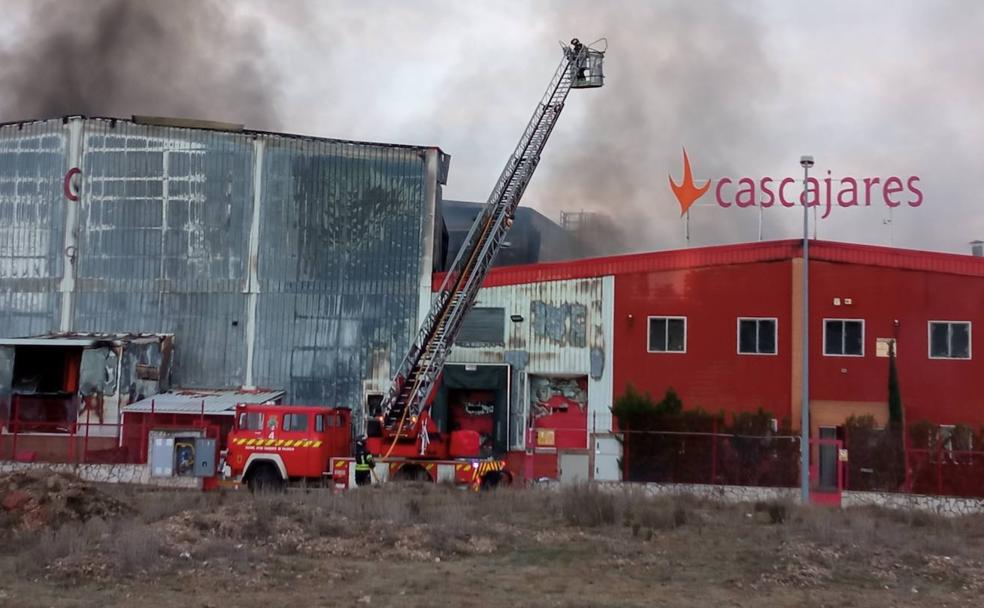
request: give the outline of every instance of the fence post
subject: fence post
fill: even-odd
[[[18,434],[20,430],[20,425],[17,419],[18,413],[18,400],[16,396],[12,396],[12,413],[11,418],[12,422],[11,427],[12,432],[11,449],[11,460],[16,460],[17,452],[16,450]]]
[[[902,433],[902,445],[905,452],[905,491],[912,493],[912,464],[909,458],[909,431],[907,430]]]
[[[86,428],[83,444],[83,450],[82,459],[84,462],[88,455],[88,446],[89,430],[91,427],[91,410],[87,407],[87,412],[85,428]]]
[[[711,450],[711,457],[712,461],[711,465],[711,477],[710,484],[716,484],[717,476],[717,445],[718,435],[717,418],[712,418],[712,434],[711,439],[712,443]]]
[[[938,439],[937,442],[936,475],[936,482],[937,495],[942,496],[943,494],[942,469],[943,442]]]
[[[534,435],[533,427],[529,426],[526,429],[526,444],[524,468],[524,475],[527,485],[532,485],[534,476],[534,460],[535,456]]]
[[[848,489],[849,479],[849,469],[851,462],[851,451],[849,445],[849,425],[845,424],[842,426],[843,430],[843,440],[837,452],[839,452],[841,447],[846,450],[847,450],[848,458],[847,462],[841,462],[839,453],[838,454],[838,468],[842,471],[843,479],[843,484],[839,489],[842,491]]]
[[[141,424],[140,448],[140,452],[137,458],[139,464],[147,461],[145,461],[147,450],[147,443],[148,439],[147,432],[147,414],[143,413],[141,416]],[[155,407],[155,399],[152,399],[151,404],[151,417],[154,417]]]
[[[630,470],[629,463],[629,440],[630,428],[627,421],[624,431],[623,429],[622,454],[622,481],[625,482],[630,481],[629,470]]]

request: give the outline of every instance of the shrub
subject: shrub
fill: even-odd
[[[565,521],[571,525],[585,527],[596,527],[616,523],[616,502],[613,495],[599,490],[593,486],[580,484],[561,490],[561,513]]]
[[[142,571],[151,572],[155,570],[163,557],[163,544],[157,533],[150,527],[136,520],[125,520],[119,523],[110,537],[112,541],[110,550],[115,568],[121,573],[130,573]]]

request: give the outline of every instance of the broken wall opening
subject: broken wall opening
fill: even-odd
[[[77,419],[79,408],[78,394],[83,347],[59,346],[54,347],[40,346],[19,346],[12,349],[12,368],[10,376],[10,403],[4,415],[12,432],[69,433]]]

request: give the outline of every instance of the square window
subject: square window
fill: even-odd
[[[738,353],[743,354],[777,354],[777,319],[765,318],[738,318]]]
[[[686,317],[649,317],[648,352],[667,352],[682,353],[686,351]]]
[[[930,321],[929,326],[929,358],[971,359],[971,322]]]
[[[824,319],[824,354],[830,356],[864,356],[864,322],[860,320]]]

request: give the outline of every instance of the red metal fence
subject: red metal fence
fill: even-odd
[[[920,494],[929,494],[968,497],[984,497],[984,451],[948,450],[942,444],[933,449],[910,449],[906,450],[907,476],[902,491]]]
[[[830,486],[855,491],[893,492],[966,497],[984,497],[984,450],[954,449],[962,445],[973,444],[973,440],[960,440],[936,427],[914,426],[905,432],[882,429],[856,429],[844,432],[845,438],[826,440],[830,445],[827,455],[817,446],[811,452],[811,475]],[[787,435],[761,435],[660,431],[623,431],[621,465],[623,481],[778,487],[796,487],[799,483],[800,450],[799,437]],[[847,459],[840,479],[841,457]]]
[[[772,435],[746,435],[711,433],[656,431],[628,431],[623,433],[623,449],[622,464],[623,480],[648,482],[783,487],[793,487],[799,484],[799,437]]]
[[[183,423],[161,423],[144,417],[139,422],[122,425],[93,422],[50,423],[33,421],[7,420],[4,425],[5,431],[0,436],[0,460],[78,464],[142,464],[147,462],[149,433],[153,431],[191,431],[202,432],[206,437],[219,438],[221,431],[219,426],[203,420],[193,419]]]
[[[845,445],[849,456],[845,485],[847,490],[891,492],[968,497],[984,497],[984,452],[972,447],[981,443],[970,430],[922,424],[909,427],[903,433],[901,429],[858,428],[846,427]]]

